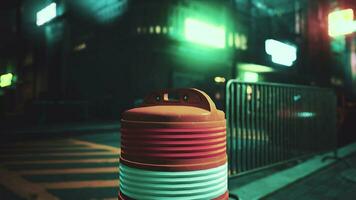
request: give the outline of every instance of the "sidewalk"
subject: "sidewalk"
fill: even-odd
[[[249,175],[235,178],[236,180],[230,180],[230,193],[238,195],[241,200],[248,200],[263,199],[267,200],[302,199],[343,199],[355,199],[356,195],[356,143],[354,143],[338,149],[338,159],[335,159],[334,154],[330,152],[312,157],[302,162],[290,163],[290,166],[286,165],[265,170]]]
[[[356,152],[350,156],[314,174],[279,191],[263,199],[268,200],[297,200],[301,199],[308,200],[320,199],[325,200],[352,200],[356,199]]]

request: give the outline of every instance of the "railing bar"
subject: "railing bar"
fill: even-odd
[[[264,147],[264,156],[265,154],[264,161],[264,165],[268,164],[269,158],[268,148],[270,140],[269,139],[269,132],[270,134],[268,127],[269,127],[269,123],[268,106],[269,108],[268,101],[268,86],[263,86],[264,96],[263,100],[264,108],[264,127],[265,133],[264,138],[265,136]]]
[[[248,156],[247,155],[248,165],[248,169],[251,169],[253,164],[254,157],[253,152],[251,139],[252,131],[251,126],[251,122],[252,116],[251,118],[251,113],[252,105],[251,107],[252,99],[252,93],[248,93],[250,94],[247,94],[247,138],[246,138],[248,146],[247,150]],[[253,89],[252,88],[250,84],[248,84],[247,87],[251,89]]]
[[[239,156],[238,155],[240,147],[239,143],[240,139],[239,136],[240,128],[239,130],[240,124],[240,117],[241,117],[239,113],[240,113],[240,85],[236,85],[236,108],[234,109],[236,114],[236,121],[235,119],[236,125],[235,127],[236,133],[234,140],[235,145],[236,149],[234,149],[235,153],[234,152],[235,166],[235,173],[239,173],[239,167],[241,164],[242,163],[238,161]]]
[[[287,128],[288,134],[287,147],[288,145],[287,158],[288,159],[292,158],[291,157],[292,141],[291,139],[293,138],[291,137],[292,135],[291,120],[292,120],[291,116],[292,108],[292,89],[290,88],[288,88],[287,98],[287,102],[288,112],[287,111],[288,123]]]
[[[280,122],[278,115],[278,111],[280,110],[281,101],[280,88],[278,87],[276,87],[276,96],[277,94],[276,108],[275,112],[276,112],[277,134],[278,135],[277,138],[278,143],[277,144],[277,153],[276,151],[277,157],[277,161],[278,163],[281,159],[281,155],[282,141],[281,127]]]
[[[258,160],[257,165],[259,168],[262,164],[262,140],[262,128],[261,123],[262,125],[261,112],[261,87],[260,85],[256,85],[256,115],[257,115],[256,119],[257,123],[256,122],[258,129],[257,140],[256,140],[258,151]]]
[[[293,135],[292,139],[293,143],[293,151],[294,151],[293,156],[295,156],[294,154],[298,154],[297,137],[297,122],[295,116],[296,107],[297,99],[298,97],[296,88],[292,88],[293,94],[292,92],[293,98],[292,96],[293,100],[292,113],[291,113],[293,122],[292,120]]]
[[[257,147],[258,136],[257,138],[259,130],[258,129],[258,124],[256,112],[257,112],[257,89],[256,85],[253,85],[252,88],[253,88],[252,99],[252,125],[253,129],[252,140],[251,140],[253,144],[253,150],[255,153],[254,166],[252,167],[256,168],[258,165],[259,154],[258,153],[258,145]]]
[[[278,150],[279,140],[278,123],[277,113],[278,107],[278,99],[279,101],[278,94],[278,88],[276,87],[274,87],[274,93],[275,97],[274,102],[274,107],[273,111],[274,115],[273,114],[274,120],[274,129],[275,139],[274,152],[275,158],[274,162],[278,162]]]
[[[257,143],[256,145],[257,139],[258,129],[256,120],[256,100],[257,92],[256,85],[252,85],[253,93],[251,94],[252,98],[251,97],[252,103],[252,110],[251,114],[252,122],[252,129],[253,131],[250,140],[251,140],[254,153],[255,157],[253,165],[253,168],[256,168],[258,165],[258,156]]]
[[[245,125],[246,125],[245,122],[246,121],[245,112],[246,108],[245,103],[245,95],[246,89],[245,84],[242,84],[241,96],[242,100],[241,98],[242,103],[241,112],[242,115],[241,116],[242,121],[241,126],[242,133],[241,137],[242,143],[243,145],[241,151],[240,149],[240,154],[242,159],[241,168],[241,172],[245,171],[246,169],[247,160],[246,159],[246,145],[245,134],[246,136]]]
[[[283,101],[282,90],[281,92],[282,88],[280,87],[278,87],[277,90],[277,108],[276,112],[278,135],[278,143],[279,141],[277,154],[278,156],[278,161],[280,161],[282,160],[283,148],[283,133],[282,126],[283,118],[280,117],[278,113],[283,110],[282,105]]]
[[[303,127],[300,126],[302,126],[301,122],[297,116],[298,108],[302,106],[302,100],[303,102],[302,95],[303,95],[299,89],[295,90],[300,97],[300,98],[295,104],[294,117],[296,125],[295,128],[295,139],[297,148],[297,152],[296,152],[298,155],[302,153],[301,146],[301,142],[303,138],[303,136],[298,137],[299,133],[299,131],[302,131]]]
[[[289,88],[284,88],[283,91],[284,96],[283,105],[283,110],[285,110],[283,126],[284,134],[284,139],[283,141],[284,145],[283,150],[284,148],[284,153],[283,158],[284,160],[287,159],[288,146],[287,141],[288,143],[288,137],[289,133],[287,127],[288,129],[288,108],[289,110],[288,103],[288,92]]]
[[[229,147],[228,145],[228,150],[231,155],[228,155],[229,163],[230,170],[232,168],[232,164],[231,157],[232,156],[234,152],[231,149],[231,137],[234,125],[232,122],[231,118],[233,118],[232,115],[233,115],[233,111],[232,111],[234,106],[232,101],[233,95],[232,91],[232,87],[234,87],[234,84],[231,84],[229,88],[229,94],[232,94],[227,96],[229,105],[228,111],[227,120],[229,123],[228,136],[227,134],[229,141],[228,140]]]
[[[274,121],[274,128],[275,140],[274,151],[274,155],[275,157],[274,162],[277,162],[279,160],[278,157],[278,148],[279,142],[278,125],[277,113],[278,105],[278,96],[277,92],[278,88],[276,87],[274,87],[274,98],[275,96],[274,103],[273,115]]]
[[[272,163],[273,161],[273,150],[272,146],[273,136],[273,116],[272,112],[273,108],[272,99],[273,96],[272,91],[272,86],[268,86],[268,121],[268,132],[269,137],[268,150],[268,164]]]
[[[271,107],[270,111],[271,127],[270,125],[271,130],[270,135],[271,135],[270,148],[271,162],[275,162],[275,156],[274,152],[275,148],[274,149],[275,137],[275,129],[274,131],[275,123],[274,125],[275,119],[274,120],[275,116],[274,118],[275,103],[274,99],[275,97],[273,86],[271,86],[270,89],[270,103]]]
[[[241,109],[241,86],[239,85],[237,85],[237,108],[235,109],[237,114],[237,119],[238,125],[236,126],[237,134],[236,139],[237,145],[236,154],[235,152],[236,159],[238,163],[237,164],[237,172],[235,173],[239,173],[241,172],[241,168],[242,162],[241,156],[239,156],[239,152],[240,152],[242,148],[241,141],[241,117],[240,113]]]
[[[285,88],[280,88],[280,109],[279,107],[280,112],[283,112],[282,116],[279,117],[281,138],[281,145],[280,160],[284,160],[285,158],[285,148],[286,148],[285,144],[286,134],[287,134],[285,130],[286,119],[285,114],[285,105],[284,107],[285,101]]]
[[[236,134],[236,124],[235,122],[236,112],[232,112],[231,118],[230,120],[232,127],[230,137],[230,152],[231,154],[229,158],[231,163],[230,173],[235,173],[236,167],[236,161],[234,158],[234,156],[236,152],[234,147],[235,142],[235,138],[234,137]],[[236,96],[235,89],[235,84],[233,84],[231,88],[231,94],[232,92],[231,99],[231,105],[233,105],[232,108],[233,109],[232,111],[236,110],[235,103]]]

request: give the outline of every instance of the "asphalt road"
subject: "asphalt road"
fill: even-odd
[[[117,199],[119,181],[118,178],[118,169],[120,149],[119,146],[119,133],[102,133],[68,138],[62,138],[42,140],[29,140],[27,141],[6,143],[0,145],[0,199],[9,200],[26,199],[57,200],[61,199],[76,200],[87,199],[106,200]]]

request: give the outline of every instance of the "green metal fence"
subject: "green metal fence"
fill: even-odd
[[[231,80],[227,83],[226,92],[226,105],[228,144],[229,174],[231,176],[240,175],[257,169],[320,152],[335,149],[337,144],[336,127],[336,97],[332,90],[328,89],[293,85],[266,83],[250,83],[240,82],[236,80]]]

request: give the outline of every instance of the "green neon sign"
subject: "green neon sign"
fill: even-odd
[[[184,35],[186,40],[191,42],[205,46],[216,48],[225,48],[225,40],[226,42],[225,35],[225,29],[223,26],[219,26],[213,25],[196,19],[190,18],[186,18],[184,24]]]
[[[272,58],[272,62],[276,63],[281,65],[288,66],[288,67],[293,65],[297,58],[297,48],[294,46],[275,40],[271,39],[269,39],[265,41],[265,50],[267,54],[271,55]]]
[[[354,11],[351,9],[347,9],[343,10],[339,10],[332,12],[328,15],[328,32],[329,36],[334,37],[345,35],[352,33],[356,30],[356,24],[354,21]]]
[[[56,3],[51,3],[51,4],[47,6],[38,12],[37,11],[36,18],[36,25],[39,26],[40,26],[50,21],[56,17],[57,15],[57,8]]]

